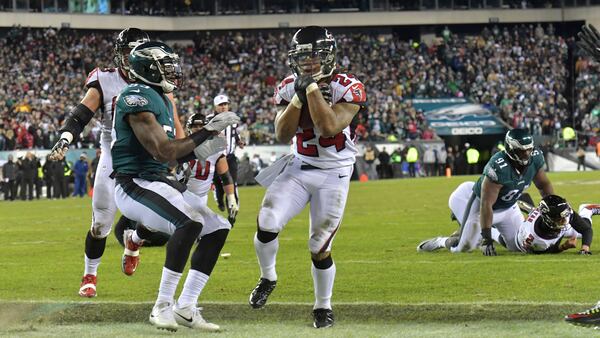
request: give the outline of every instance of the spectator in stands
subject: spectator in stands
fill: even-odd
[[[17,164],[13,160],[13,155],[8,155],[8,161],[3,165],[2,170],[2,174],[5,183],[4,188],[4,199],[13,201],[16,197],[17,189],[17,174],[18,168]]]

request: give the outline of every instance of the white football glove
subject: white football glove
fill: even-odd
[[[209,157],[214,154],[225,151],[227,145],[227,141],[224,136],[215,136],[207,140],[202,143],[195,148],[194,149],[194,154],[199,160],[204,161]]]
[[[240,123],[240,119],[235,113],[231,112],[224,112],[217,115],[210,120],[203,128],[210,131],[215,131],[220,132],[224,130],[227,126]]]
[[[228,194],[226,197],[227,204],[227,208],[229,213],[228,218],[229,222],[233,225],[235,222],[237,214],[239,210],[239,207],[237,203],[237,200],[234,194]]]

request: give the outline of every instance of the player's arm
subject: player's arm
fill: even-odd
[[[225,156],[221,156],[217,161],[216,166],[216,172],[222,182],[224,191],[226,195],[227,208],[229,214],[228,219],[232,225],[235,223],[236,216],[239,211],[239,206],[235,194],[235,188],[232,176],[230,175],[228,164]]]
[[[482,249],[485,256],[495,256],[496,254],[493,244],[493,240],[491,236],[491,228],[493,220],[493,206],[497,199],[502,186],[503,185],[495,183],[486,176],[483,179],[481,190],[480,215],[481,234],[483,238]]]
[[[536,174],[533,179],[533,181],[535,185],[538,189],[542,197],[542,198],[548,195],[554,194],[554,192],[552,184],[546,175],[544,170],[540,168]]]
[[[139,141],[150,154],[157,160],[161,162],[170,162],[175,161],[188,155],[193,152],[195,148],[210,137],[218,132],[203,129],[192,134],[188,137],[182,139],[170,140],[152,112],[138,112],[140,113],[129,114],[125,117]]]
[[[570,223],[574,230],[582,235],[582,244],[580,254],[591,254],[590,249],[591,244],[593,239],[593,229],[589,221],[583,218],[574,211],[571,217]]]
[[[55,160],[62,160],[66,154],[69,146],[74,139],[78,136],[93,117],[96,110],[100,107],[101,101],[101,93],[94,87],[90,87],[82,100],[69,114],[61,131],[62,132],[59,140],[52,149],[50,155],[50,159]]]
[[[281,107],[278,111],[274,121],[276,138],[279,142],[288,144],[295,135],[298,127],[301,112],[302,104],[299,100],[297,95],[294,95],[290,103],[286,106]]]
[[[173,93],[169,93],[165,95],[170,99],[173,109],[173,116],[176,133],[175,137],[178,139],[185,138],[186,136],[178,115],[176,104],[174,98]]]
[[[311,118],[315,126],[321,133],[325,137],[333,137],[339,133],[352,122],[353,118],[357,114],[361,107],[357,104],[345,102],[336,104],[332,106],[325,100],[318,85],[310,75],[302,75],[297,78],[295,84],[296,93],[304,91]]]

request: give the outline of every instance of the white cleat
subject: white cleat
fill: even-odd
[[[178,308],[176,304],[173,311],[174,315],[176,321],[179,325],[194,329],[199,329],[199,330],[215,332],[216,331],[220,331],[220,326],[209,322],[204,319],[201,314],[202,308],[199,308],[193,305],[187,306],[182,308]]]
[[[417,252],[432,252],[440,249],[445,248],[445,243],[446,237],[437,237],[425,240],[418,245],[417,248]]]
[[[176,332],[178,328],[178,324],[174,317],[173,312],[173,308],[172,303],[166,302],[155,304],[149,317],[150,323],[160,329]]]
[[[577,212],[581,215],[582,213],[585,214],[592,216],[593,215],[600,215],[600,204],[581,204],[579,207],[579,212]]]

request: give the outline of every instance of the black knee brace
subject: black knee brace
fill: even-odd
[[[191,268],[207,275],[210,275],[218,259],[221,250],[224,245],[229,232],[229,229],[222,229],[216,231],[201,238],[191,259]]]

